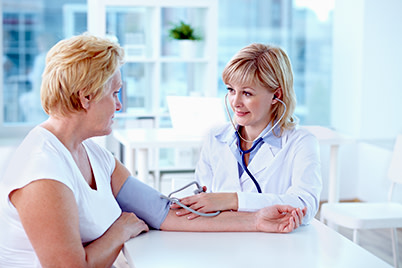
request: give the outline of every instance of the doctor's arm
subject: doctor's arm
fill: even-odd
[[[276,204],[286,204],[295,207],[307,207],[307,213],[303,223],[309,222],[315,215],[318,209],[320,194],[322,188],[320,164],[318,146],[317,140],[311,135],[306,135],[301,142],[294,146],[293,151],[294,157],[293,162],[293,166],[286,171],[290,175],[277,174],[277,176],[291,176],[291,185],[283,194],[269,193],[240,192],[236,193],[204,193],[183,198],[181,202],[195,210],[205,213],[221,210],[255,211],[264,207]],[[198,215],[190,213],[186,210],[180,209],[175,213],[179,216],[183,216],[187,215],[187,219],[195,219]],[[208,171],[208,166],[205,162],[202,167],[204,172]],[[172,208],[179,208],[175,204]]]
[[[282,193],[275,194],[271,193],[257,194],[259,193],[248,193],[242,192],[238,193],[239,203],[239,211],[252,211],[274,204],[287,204],[296,207],[307,207],[307,213],[303,220],[303,224],[310,222],[317,212],[319,207],[320,195],[322,188],[321,167],[318,141],[313,135],[309,134],[305,136],[292,146],[292,151],[288,152],[293,156],[291,164],[286,170],[279,171],[276,175],[280,178],[283,176],[290,179],[290,186]],[[286,175],[282,174],[284,171]]]
[[[214,171],[212,167],[213,157],[211,157],[217,153],[216,145],[217,145],[213,135],[209,135],[206,140],[205,140],[200,153],[200,157],[197,163],[195,173],[195,179],[200,185],[205,187],[204,193],[199,194],[182,198],[179,202],[201,213],[206,213],[220,211],[238,211],[238,197],[236,192],[222,192],[206,193],[207,190],[211,191],[213,189],[208,189],[213,183]],[[187,216],[188,219],[193,219],[198,217],[198,215],[192,213],[187,210],[183,209],[177,204],[173,204],[171,208],[176,209],[176,216]],[[219,149],[218,150],[218,155],[223,156]],[[228,167],[220,167],[224,169]]]
[[[197,211],[204,213],[220,211],[238,211],[238,200],[237,193],[233,192],[220,192],[218,193],[202,193],[195,195],[186,197],[181,199],[181,203]],[[205,141],[200,153],[200,157],[197,163],[195,173],[195,179],[200,185],[205,187],[204,192],[212,189],[208,189],[213,183],[214,172],[211,163],[211,155],[217,152],[213,148],[215,147],[213,135],[209,135]],[[177,204],[172,204],[172,208],[176,209],[176,215],[181,216],[188,215],[188,219],[192,219],[198,217],[198,215],[192,213],[187,210],[183,209]]]

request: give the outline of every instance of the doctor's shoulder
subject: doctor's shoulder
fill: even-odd
[[[305,141],[307,140],[314,143],[318,142],[317,138],[316,137],[309,127],[298,125],[291,129],[289,129],[284,131],[282,135],[285,139],[288,142],[292,142],[292,143],[296,142]]]
[[[222,140],[226,140],[233,135],[235,131],[233,128],[232,124],[227,122],[227,123],[222,124],[214,127],[210,129],[210,136],[222,141]]]
[[[215,144],[216,142],[220,143],[224,142],[234,133],[233,126],[229,123],[223,123],[225,124],[217,125],[215,126],[210,128],[207,132],[204,138],[204,144]]]
[[[301,126],[296,126],[293,130],[289,136],[289,141],[292,145],[297,147],[306,149],[309,148],[309,150],[317,151],[319,147],[318,139],[317,138],[314,133],[310,128],[311,127]]]
[[[231,134],[234,130],[233,131],[233,127],[230,123],[226,122],[226,123],[221,124],[210,127],[210,128],[207,133],[208,133],[208,136],[214,137],[219,136]]]

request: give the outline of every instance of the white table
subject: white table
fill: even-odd
[[[170,128],[151,128],[149,129],[123,129],[113,130],[113,135],[120,143],[124,145],[124,163],[132,174],[137,174],[137,178],[145,183],[148,178],[150,169],[148,161],[149,159],[149,152],[151,149],[168,148],[201,148],[203,138],[202,134],[197,134],[193,132],[185,132]],[[158,168],[159,158],[157,155],[153,160],[155,167]],[[136,162],[134,156],[135,154],[137,158]]]
[[[323,127],[319,126],[302,126],[315,135],[319,141],[320,145],[326,145],[330,146],[330,161],[329,172],[328,199],[328,203],[332,203],[339,202],[339,191],[338,166],[338,157],[339,149],[340,145],[347,144],[353,142],[353,139],[339,133],[328,128]]]
[[[120,143],[124,145],[124,163],[133,175],[137,173],[138,180],[147,181],[149,173],[149,150],[157,148],[180,148],[198,147],[202,146],[203,135],[198,132],[183,132],[175,129],[157,128],[149,129],[123,129],[113,130],[113,135]],[[347,137],[327,128],[319,126],[303,126],[315,135],[321,145],[330,145],[330,151],[329,184],[329,193],[328,202],[339,202],[339,197],[338,162],[338,154],[339,146],[343,144],[349,143],[353,140]],[[158,157],[155,157],[154,162],[155,166],[158,167]],[[137,168],[134,159],[134,153],[137,157]]]
[[[125,243],[123,250],[130,267],[141,268],[156,268],[160,267],[167,268],[172,267],[176,268],[189,267],[195,268],[202,267],[216,268],[227,267],[234,268],[275,267],[320,268],[371,267],[380,268],[391,267],[390,265],[331,229],[314,219],[310,225],[301,227],[288,234],[256,233],[211,233],[181,232],[151,231],[132,239]]]

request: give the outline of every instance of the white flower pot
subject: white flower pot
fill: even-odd
[[[196,57],[197,53],[197,42],[193,40],[180,40],[179,43],[179,55],[184,58],[192,58]]]

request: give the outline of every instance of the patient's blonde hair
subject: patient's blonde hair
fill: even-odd
[[[49,50],[46,59],[46,66],[42,76],[41,95],[42,106],[47,114],[51,115],[64,115],[82,110],[79,94],[80,92],[85,96],[91,95],[94,101],[98,101],[102,97],[106,84],[113,75],[121,66],[124,62],[124,50],[116,43],[108,39],[97,37],[87,34],[82,34],[59,42]]]

